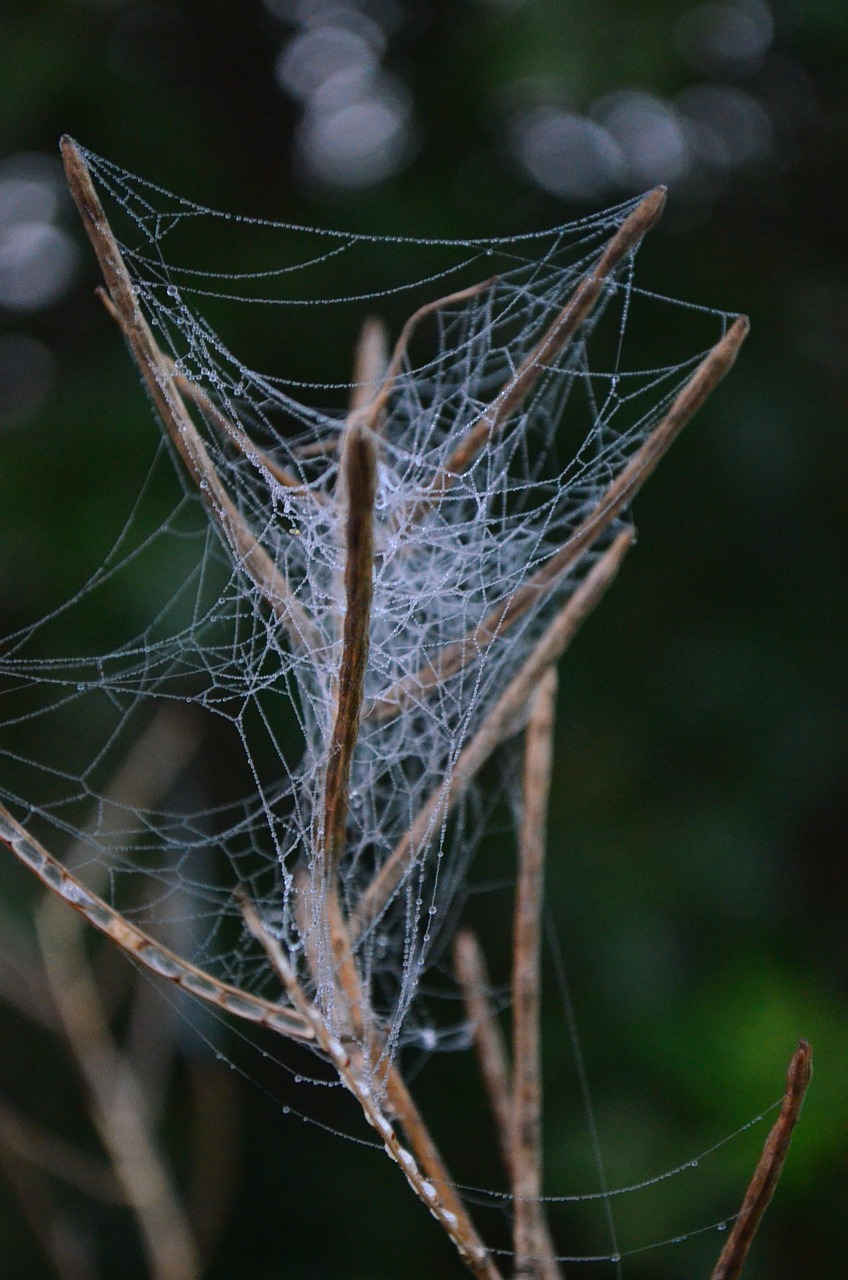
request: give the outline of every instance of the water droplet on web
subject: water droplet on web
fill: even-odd
[[[428,910],[428,913],[431,917],[437,915],[437,909],[435,906],[431,906]]]
[[[179,297],[179,291],[177,287],[173,285],[169,285],[166,291],[169,297],[175,298]]]
[[[699,1163],[700,1162],[697,1159],[690,1161],[688,1168],[697,1168]]]
[[[77,691],[81,692],[85,691],[87,687],[85,683],[81,682],[77,684]]]
[[[610,1261],[615,1264],[618,1264],[621,1260],[621,1255],[617,1253],[610,1256]]]
[[[295,1075],[294,1078],[294,1082],[298,1084],[299,1084],[303,1082],[303,1077],[300,1075]]]
[[[716,1229],[720,1232],[724,1232],[727,1228],[727,1222],[721,1222],[717,1224]]]

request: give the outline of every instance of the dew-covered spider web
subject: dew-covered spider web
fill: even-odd
[[[338,869],[340,904],[352,928],[355,959],[390,1057],[469,1042],[446,957],[472,872],[485,877],[480,846],[498,796],[489,773],[451,789],[472,745],[539,639],[633,518],[623,504],[561,571],[544,578],[554,556],[575,540],[730,322],[726,314],[659,297],[636,285],[633,250],[622,253],[569,340],[539,347],[638,201],[540,233],[482,240],[363,235],[222,214],[182,199],[85,153],[143,312],[174,377],[228,503],[229,527],[166,433],[157,445],[151,423],[151,473],[113,546],[69,601],[2,643],[0,791],[10,809],[54,854],[71,855],[75,871],[132,921],[220,980],[277,1000],[280,984],[243,921],[240,894],[250,897],[332,1023],[335,962],[322,931],[317,851],[344,633],[345,497],[339,479],[345,432],[379,397],[380,409],[369,421],[377,449],[372,606],[361,725],[351,764],[345,846]],[[161,582],[156,608],[141,629],[113,617],[111,650],[56,656],[51,636],[88,633],[89,619],[120,602],[136,581]],[[400,873],[381,896],[368,891],[401,848]],[[660,358],[644,345],[660,317],[668,340]],[[521,707],[499,735],[506,740],[524,725]],[[392,354],[405,320],[423,307],[419,320]],[[171,507],[162,511],[166,471],[175,477]],[[384,351],[375,317],[385,318],[392,332]],[[171,754],[186,767],[161,768]],[[533,378],[521,379],[535,350]]]

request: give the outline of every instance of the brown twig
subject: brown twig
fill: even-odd
[[[304,486],[300,479],[278,464],[264,451],[258,448],[243,429],[231,420],[197,383],[177,371],[177,366],[171,357],[159,349],[159,356],[181,396],[195,405],[207,421],[215,424],[221,432],[227,436],[241,453],[254,461],[274,478],[279,485],[294,491],[299,495],[322,501],[321,496]],[[121,314],[104,287],[99,285],[94,292],[110,317],[124,333],[124,325]]]
[[[373,316],[366,319],[360,332],[354,355],[353,374],[350,394],[349,413],[354,415],[364,410],[381,390],[387,369],[388,360],[386,327],[381,319]]]
[[[358,1101],[368,1122],[380,1135],[387,1153],[400,1168],[412,1189],[448,1234],[466,1265],[479,1280],[501,1280],[500,1274],[455,1192],[437,1152],[396,1069],[391,1068],[385,1075],[390,1103],[400,1113],[405,1112],[404,1126],[409,1140],[419,1142],[430,1157],[430,1165],[436,1169],[438,1177],[426,1176],[424,1164],[401,1145],[372,1088],[371,1081],[362,1074],[361,1054],[355,1056],[329,1031],[319,1010],[307,998],[288,959],[276,938],[269,934],[255,909],[246,899],[242,899],[242,909],[247,926],[263,946],[293,1006],[313,1030],[315,1041],[336,1069],[340,1079]],[[368,1056],[374,1066],[373,1053],[369,1051]]]
[[[789,1148],[794,1128],[799,1117],[812,1072],[812,1051],[807,1041],[801,1040],[790,1062],[780,1114],[767,1139],[761,1156],[745,1195],[741,1209],[716,1266],[710,1280],[738,1280],[761,1221],[775,1191]]]
[[[447,781],[436,788],[361,897],[351,917],[350,932],[355,943],[381,914],[421,848],[430,838],[499,744],[515,730],[535,685],[544,672],[559,659],[583,622],[610,586],[632,542],[632,530],[622,531],[548,627],[519,671],[459,756]]]
[[[293,1010],[266,1000],[223,982],[190,963],[131,924],[84,884],[57,860],[16,821],[4,806],[0,804],[0,839],[44,885],[70,905],[135,960],[154,973],[169,980],[187,992],[230,1014],[261,1025],[267,1025],[280,1034],[300,1041],[313,1039],[310,1030]]]
[[[352,759],[358,737],[368,651],[373,583],[374,551],[373,513],[376,488],[376,454],[372,432],[352,421],[346,427],[340,467],[340,504],[345,514],[344,543],[344,586],[345,604],[341,658],[336,685],[336,716],[329,742],[324,791],[324,825],[318,841],[324,856],[316,861],[322,884],[321,901],[324,905],[336,977],[341,984],[355,1031],[361,1036],[365,1011],[365,1002],[339,897],[338,868],[345,844]]]
[[[329,746],[325,788],[324,843],[329,871],[334,871],[344,845],[350,769],[358,734],[368,650],[373,583],[374,549],[373,513],[376,488],[376,455],[371,432],[353,424],[346,431],[340,478],[346,510],[344,583],[345,601],[342,653],[337,681],[336,716]]]
[[[553,756],[553,736],[557,680],[553,666],[544,673],[532,696],[526,732],[522,817],[518,838],[518,869],[514,907],[512,997],[513,1059],[513,1149],[514,1241],[517,1279],[555,1280],[559,1273],[556,1264],[546,1258],[547,1231],[541,1202],[542,1154],[542,1086],[540,1053],[541,925],[548,804]]]
[[[128,1062],[113,1039],[78,936],[66,927],[69,917],[51,896],[44,900],[37,915],[37,931],[44,965],[53,997],[76,1062],[85,1081],[90,1099],[92,1119],[140,1228],[153,1280],[193,1280],[200,1274],[200,1261],[192,1233],[147,1124],[144,1094]]]
[[[610,275],[660,217],[666,201],[666,188],[658,187],[647,195],[619,227],[607,245],[596,266],[585,276],[540,340],[525,358],[507,384],[452,453],[432,485],[431,500],[441,496],[457,475],[468,468],[488,442],[526,398],[542,374],[559,355],[594,308]]]
[[[311,620],[293,594],[282,573],[253,534],[220,479],[175,384],[175,380],[140,309],[136,293],[119,248],[95,190],[85,161],[75,142],[65,135],[60,143],[68,184],[99,262],[119,324],[160,417],[206,505],[223,534],[236,561],[253,582],[296,647],[316,647],[320,638]]]
[[[423,305],[407,319],[396,342],[393,352],[381,384],[376,394],[364,405],[363,418],[372,430],[376,430],[393,391],[410,341],[415,330],[422,320],[448,306],[467,301],[492,287],[498,281],[496,276]]]
[[[508,1176],[512,1179],[514,1163],[513,1150],[513,1105],[510,1067],[504,1038],[489,996],[491,988],[483,954],[476,936],[467,928],[457,934],[454,945],[454,968],[465,1006],[467,1020],[470,1025],[481,1073],[495,1122],[500,1151]]]
[[[494,1117],[501,1155],[512,1186],[514,1178],[514,1157],[515,1135],[512,1079],[505,1041],[489,996],[490,985],[484,957],[474,933],[466,929],[457,934],[454,951],[455,970],[471,1027],[481,1073]],[[554,1246],[540,1202],[537,1203],[537,1216],[534,1264],[544,1280],[561,1280]],[[517,1200],[513,1210],[518,1211]]]
[[[369,716],[384,719],[396,716],[411,700],[438,686],[476,657],[528,612],[537,601],[555,586],[633,498],[684,427],[731,368],[749,329],[747,317],[740,316],[702,362],[677,396],[669,411],[597,502],[592,511],[565,543],[543,563],[527,582],[489,612],[486,617],[462,638],[447,645],[416,673],[397,682],[385,691],[369,710]]]

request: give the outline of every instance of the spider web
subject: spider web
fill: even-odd
[[[193,395],[205,448],[237,511],[286,583],[300,612],[284,627],[204,511],[203,500],[167,439],[156,448],[148,483],[115,544],[87,582],[56,613],[6,639],[2,647],[2,793],[19,816],[56,851],[73,846],[73,863],[106,884],[113,905],[206,970],[247,990],[278,998],[279,987],[242,919],[236,891],[246,891],[304,972],[321,904],[303,891],[298,877],[312,868],[342,643],[344,550],[338,503],[339,446],[351,408],[380,392],[383,369],[322,381],[312,372],[330,311],[343,314],[351,337],[377,311],[400,321],[424,303],[489,283],[423,317],[397,367],[380,426],[373,601],[361,731],[352,762],[346,849],[340,871],[343,907],[354,915],[367,888],[433,798],[448,787],[459,759],[549,623],[631,519],[622,511],[590,549],[491,643],[467,642],[483,618],[510,601],[577,531],[727,326],[728,315],[659,297],[636,287],[632,253],[608,276],[595,307],[465,469],[442,483],[458,444],[486,418],[636,202],[536,234],[469,241],[363,235],[222,214],[184,200],[86,153],[155,338]],[[437,807],[411,849],[404,876],[357,938],[357,960],[393,1054],[409,1044],[430,1051],[466,1036],[438,959],[455,926],[471,864],[498,795],[474,784],[451,809]],[[163,710],[176,754],[186,736],[236,759],[228,800],[209,800],[198,764],[166,796],[137,794],[114,775]],[[105,606],[126,576],[156,571],[164,583],[158,609],[143,630],[122,637],[107,654],[51,655],[50,632]],[[638,334],[657,309],[667,314],[670,360],[647,368]],[[269,314],[281,354],[275,367],[237,355],[238,336],[267,328]],[[149,493],[172,462],[182,490],[163,521]],[[464,642],[465,661],[438,681],[429,678],[440,653]],[[330,959],[319,957],[316,998],[333,982]],[[22,755],[17,746],[21,724],[38,744],[38,755]],[[308,359],[286,340],[287,333],[306,335]]]

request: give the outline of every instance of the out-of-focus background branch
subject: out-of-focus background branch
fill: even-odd
[[[732,376],[681,441],[636,506],[641,545],[561,671],[548,884],[593,1089],[611,1186],[643,1180],[711,1145],[780,1094],[785,1063],[800,1034],[814,1043],[817,1073],[780,1190],[748,1268],[751,1279],[841,1274],[848,1135],[848,1007],[845,915],[848,764],[844,670],[848,275],[842,176],[846,166],[848,9],[829,0],[737,0],[705,4],[642,0],[488,0],[400,4],[393,0],[196,0],[5,0],[0,58],[0,631],[30,622],[76,590],[113,543],[146,474],[157,430],[117,334],[93,296],[97,271],[63,188],[56,149],[60,132],[173,191],[236,212],[385,233],[476,236],[542,228],[665,181],[670,207],[640,254],[639,282],[658,292],[752,314],[752,335]],[[213,1276],[448,1275],[456,1264],[427,1219],[379,1159],[282,1113],[287,1104],[335,1126],[350,1123],[340,1098],[299,1084],[192,1014],[203,1035],[243,1064],[253,1083],[235,1082],[201,1038],[147,993],[133,997],[128,975],[96,945],[91,956],[117,1036],[144,1075],[157,1072],[143,1052],[161,1034],[170,1068],[153,1128]],[[144,1248],[98,1145],[37,957],[24,873],[0,864],[4,920],[0,975],[0,1142],[2,1154],[0,1277],[144,1275]],[[759,1130],[670,1182],[616,1202],[623,1236],[646,1241],[687,1232],[733,1212],[763,1136]],[[495,1136],[470,1058],[436,1058],[415,1084],[459,1178],[501,1186]],[[547,1188],[552,1194],[594,1189],[585,1122],[564,1013],[550,982],[546,1006]],[[321,334],[254,328],[230,341],[247,360],[329,382],[349,378],[347,321],[321,312]],[[155,581],[125,578],[122,597],[83,639],[95,651],[142,627],[162,597]],[[627,1261],[632,1279],[708,1274],[722,1236],[714,1233]],[[553,1233],[566,1252],[607,1248],[601,1211],[552,1212]],[[510,916],[507,892],[487,896],[479,927],[495,983],[505,982],[509,959],[491,941]],[[473,873],[481,883],[508,877],[513,860],[507,836],[492,839]],[[223,1172],[213,1134],[241,1112],[243,1160]],[[214,800],[226,765],[201,746],[189,772]],[[210,1169],[214,1223],[191,1214],[191,1169]],[[646,364],[663,363],[668,333],[630,332]],[[38,756],[38,724],[21,726],[20,754]],[[186,1120],[186,1099],[200,1094],[208,1129]]]

